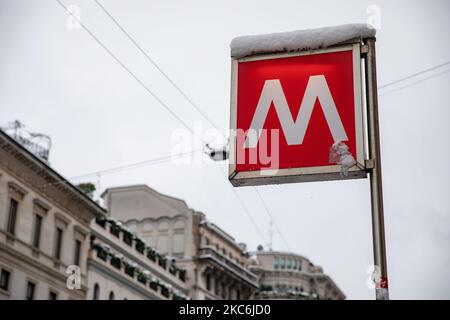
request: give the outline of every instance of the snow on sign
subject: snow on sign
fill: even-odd
[[[242,186],[312,181],[364,178],[366,174],[364,163],[364,130],[361,86],[361,39],[374,36],[374,30],[364,25],[348,25],[339,27],[319,29],[281,34],[235,38],[231,44],[232,54],[231,120],[229,179],[234,186]],[[333,39],[338,42],[342,44],[333,43]]]

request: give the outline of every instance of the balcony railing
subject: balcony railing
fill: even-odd
[[[239,264],[229,258],[229,257],[218,251],[214,247],[208,246],[202,246],[199,251],[199,259],[206,259],[210,258],[214,259],[233,273],[236,274],[250,283],[255,286],[258,286],[257,281],[257,276]]]
[[[96,257],[103,261],[104,263],[109,264],[119,271],[124,272],[129,277],[137,281],[144,286],[149,288],[167,298],[175,300],[183,300],[188,299],[186,295],[180,291],[173,288],[170,284],[166,283],[150,273],[148,270],[144,270],[135,263],[125,259],[124,255],[114,253],[109,246],[95,242],[91,242],[91,250],[95,250]]]
[[[109,232],[129,246],[132,247],[140,254],[147,257],[147,258],[161,267],[162,269],[167,270],[174,276],[178,277],[182,282],[186,282],[186,271],[183,269],[177,267],[175,261],[158,252],[153,248],[149,246],[141,239],[135,235],[127,228],[123,226],[120,222],[113,219],[104,217],[99,215],[95,220],[97,225],[106,230],[108,230],[107,224],[109,227]]]

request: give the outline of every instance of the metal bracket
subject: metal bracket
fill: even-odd
[[[365,160],[365,166],[366,170],[371,170],[375,168],[375,160],[373,159],[368,159],[370,160]]]
[[[369,53],[369,46],[365,44],[363,45],[361,45],[361,50],[360,48],[361,56],[364,56]]]

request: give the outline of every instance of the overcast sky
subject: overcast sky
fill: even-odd
[[[68,178],[112,167],[170,155],[173,147],[172,132],[183,127],[125,72],[84,30],[68,28],[66,13],[55,0],[0,0],[0,125],[19,118],[29,129],[51,135],[53,142],[50,158],[51,166]],[[377,35],[378,73],[379,85],[387,83],[450,60],[448,33],[450,29],[450,1],[322,1],[241,1],[188,1],[100,0],[103,4],[160,66],[224,132],[229,125],[230,68],[229,43],[234,36],[293,30],[367,21],[367,8],[376,4],[380,10],[380,28]],[[395,91],[380,97],[380,116],[390,294],[392,299],[450,298],[450,125],[450,74],[448,65],[379,92]],[[268,186],[259,189],[292,251],[306,256],[331,276],[350,299],[372,299],[375,293],[366,286],[368,266],[373,265],[369,186],[367,179],[363,180]],[[178,165],[169,162],[88,179],[104,188],[121,185],[144,183],[161,192],[184,199],[190,207],[204,212],[209,218],[251,249],[268,240],[269,219],[254,190],[247,188],[237,190],[266,239],[263,241],[240,205],[223,173],[225,166],[210,162],[206,164]],[[64,0],[64,4],[80,6],[82,22],[180,116],[192,127],[201,120],[205,129],[210,127],[137,50],[92,0]],[[274,235],[274,249],[286,251],[286,246],[279,235]]]

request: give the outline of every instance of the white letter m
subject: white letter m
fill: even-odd
[[[295,123],[291,113],[279,79],[269,80],[265,81],[255,113],[251,123],[250,130],[254,130],[257,134],[248,134],[244,143],[244,148],[256,148],[270,107],[273,101],[276,112],[278,116],[288,145],[301,145],[303,141],[311,116],[317,98],[318,98],[326,119],[328,125],[333,137],[334,141],[347,141],[348,139],[344,127],[340,118],[335,104],[324,75],[316,75],[309,78],[306,90]]]

